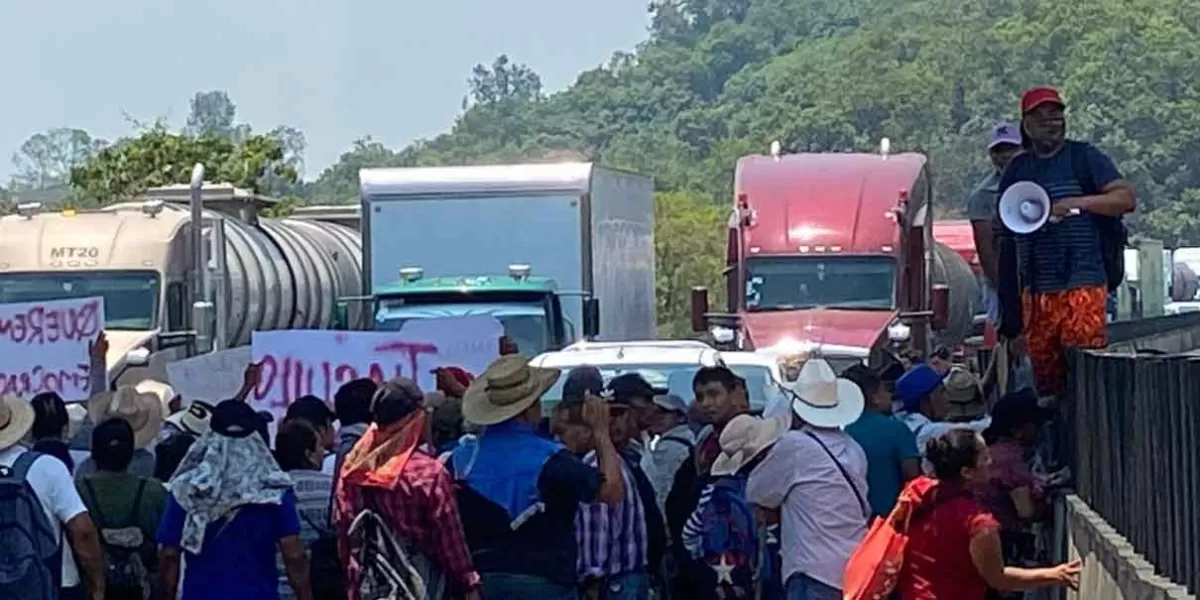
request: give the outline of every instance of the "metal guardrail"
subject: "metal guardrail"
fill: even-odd
[[[1200,588],[1200,358],[1183,355],[1137,356],[1073,350],[1068,352],[1071,375],[1064,417],[1070,425],[1064,433],[1080,496],[1167,577],[1195,592]],[[1200,323],[1200,315],[1186,314],[1113,324],[1109,329],[1114,341],[1129,341]]]
[[[1152,337],[1169,333],[1176,330],[1200,327],[1200,312],[1178,314],[1112,322],[1108,326],[1108,340],[1110,344],[1127,342],[1142,338]]]

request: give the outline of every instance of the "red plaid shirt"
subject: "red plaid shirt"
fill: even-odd
[[[361,567],[357,562],[357,549],[350,546],[348,530],[355,517],[367,506],[378,512],[385,521],[393,526],[397,537],[407,542],[444,572],[451,591],[461,594],[478,587],[480,578],[473,566],[460,519],[452,480],[443,465],[433,458],[417,450],[405,465],[400,479],[394,490],[338,484],[334,517],[342,563],[347,566],[349,600],[356,600]]]

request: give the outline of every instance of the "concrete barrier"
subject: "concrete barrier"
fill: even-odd
[[[1188,593],[1186,589],[1156,574],[1154,567],[1135,551],[1129,541],[1114,529],[1078,496],[1071,494],[1059,501],[1064,504],[1067,559],[1083,558],[1083,568],[1079,591],[1066,593],[1067,600],[1196,600],[1196,596]]]

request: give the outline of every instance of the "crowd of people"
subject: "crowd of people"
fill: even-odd
[[[179,398],[169,386],[153,381],[97,393],[84,405],[68,405],[54,393],[0,401],[0,578],[21,598],[176,600],[295,598],[301,600],[442,599],[745,599],[834,600],[863,585],[851,563],[883,523],[902,523],[908,549],[889,573],[887,592],[903,600],[975,600],[1016,597],[1028,589],[1077,584],[1079,562],[1044,567],[1050,556],[1039,534],[1053,490],[1066,481],[1036,453],[1040,432],[1055,412],[1039,394],[1061,389],[1061,346],[1096,341],[1091,291],[1104,268],[1077,251],[1065,260],[1093,262],[1065,275],[1042,253],[1096,242],[1084,225],[1072,225],[1042,245],[1017,244],[1021,267],[1030,269],[1025,304],[1042,309],[1026,325],[1039,329],[1028,344],[1036,387],[1015,376],[997,386],[937,352],[927,360],[875,370],[858,364],[839,374],[821,357],[792,361],[782,403],[752,415],[745,381],[723,365],[697,369],[689,399],[658,390],[636,372],[606,380],[595,366],[560,371],[532,367],[510,347],[478,377],[450,364],[435,371],[436,390],[424,391],[411,379],[349,381],[330,398],[299,397],[278,423],[246,402],[260,374],[249,364],[240,393],[216,403]],[[989,148],[996,163],[991,204],[1011,179],[1013,160],[1033,177],[1064,178],[1062,100],[1042,87],[1023,97],[1023,136],[998,127]],[[1089,161],[1094,183],[1046,184],[1052,196],[1076,209],[1117,212],[1127,190],[1109,161],[1089,146],[1070,144]],[[988,247],[980,251],[1002,307],[1011,307],[1006,278]],[[105,390],[103,337],[92,346],[93,389]],[[1023,341],[1007,310],[997,309],[991,318],[1008,339]],[[1026,343],[1012,343],[1002,352],[1021,359]],[[563,378],[561,398],[543,398]],[[1088,188],[1103,195],[1074,198]]]

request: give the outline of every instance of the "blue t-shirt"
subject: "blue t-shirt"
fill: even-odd
[[[1091,286],[1105,286],[1107,282],[1101,251],[1100,238],[1094,215],[1084,214],[1067,217],[1056,223],[1049,223],[1033,233],[1015,236],[1023,288],[1040,293],[1055,292]],[[1122,177],[1110,158],[1094,146],[1083,142],[1067,141],[1061,150],[1052,156],[1040,159],[1031,152],[1024,152],[1014,157],[1002,176],[998,191],[1001,196],[1014,182],[1032,181],[1044,188],[1054,203],[1069,198],[1099,193],[1105,186]]]
[[[232,521],[221,520],[208,525],[200,554],[186,553],[186,572],[183,577],[182,600],[265,600],[278,599],[276,560],[277,544],[283,538],[300,534],[300,525],[294,492],[287,490],[278,505],[249,505],[238,508]],[[158,544],[167,547],[180,547],[186,513],[171,495],[157,532]]]
[[[905,482],[901,462],[907,459],[920,459],[921,455],[917,447],[915,435],[907,425],[892,417],[871,411],[864,411],[857,421],[846,427],[846,432],[864,449],[868,462],[867,480],[868,484],[868,501],[875,515],[890,515]]]

